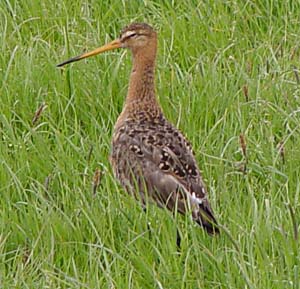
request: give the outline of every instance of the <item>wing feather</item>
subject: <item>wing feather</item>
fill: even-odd
[[[209,234],[218,233],[217,223],[207,198],[207,192],[190,145],[181,133],[169,123],[163,123],[163,125],[147,126],[143,129],[143,125],[140,124],[138,131],[133,128],[123,133],[124,140],[122,150],[118,150],[115,143],[113,153],[113,159],[118,160],[117,154],[122,154],[121,160],[127,162],[116,167],[128,167],[116,173],[121,182],[132,183],[135,177],[140,195],[145,195],[145,189],[146,187],[148,196],[161,207],[166,207],[172,211],[177,210],[184,215],[190,210],[193,220],[206,229]],[[114,142],[120,145],[120,136],[118,142]],[[123,154],[127,154],[125,158]]]

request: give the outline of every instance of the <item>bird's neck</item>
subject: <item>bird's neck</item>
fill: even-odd
[[[136,109],[143,110],[144,107],[150,107],[154,110],[159,110],[158,102],[157,102],[155,90],[155,77],[154,73],[155,67],[155,51],[151,53],[147,51],[143,51],[139,52],[133,53],[133,66],[130,77],[128,92],[126,99],[125,105],[125,109],[131,108]]]

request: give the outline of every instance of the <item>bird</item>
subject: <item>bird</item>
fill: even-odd
[[[126,191],[140,202],[144,208],[148,202],[156,204],[161,208],[166,208],[175,214],[176,211],[184,215],[189,214],[192,220],[205,229],[209,235],[217,235],[220,231],[208,198],[207,190],[197,164],[194,152],[190,143],[179,129],[166,119],[156,96],[155,83],[155,65],[157,50],[157,32],[147,23],[132,23],[121,30],[120,36],[115,40],[90,52],[79,55],[57,65],[59,67],[111,50],[119,48],[125,48],[131,51],[133,63],[129,81],[128,90],[123,109],[116,122],[113,131],[110,161],[114,174]],[[177,244],[180,243],[180,236],[177,235]]]

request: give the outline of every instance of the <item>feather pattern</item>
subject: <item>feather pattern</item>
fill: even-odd
[[[161,207],[166,207],[173,212],[176,208],[180,213],[185,214],[190,211],[194,220],[205,228],[211,234],[218,232],[215,219],[207,197],[206,189],[200,173],[190,144],[181,133],[160,114],[157,118],[148,117],[140,118],[128,119],[121,124],[116,130],[113,137],[112,152],[111,158],[116,175],[128,192],[145,203],[147,199],[155,203]]]

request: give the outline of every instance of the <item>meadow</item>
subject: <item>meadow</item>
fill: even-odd
[[[34,1],[1,0],[0,6],[0,288],[7,288],[265,288],[300,288],[300,257],[299,234],[300,204],[300,13],[300,1],[142,1],[48,0]],[[58,69],[56,64],[119,37],[120,29],[131,22],[148,22],[160,33],[156,77],[157,94],[166,116],[182,130],[193,145],[196,157],[208,188],[210,201],[221,226],[220,237],[210,237],[187,217],[179,215],[174,219],[168,211],[149,205],[146,215],[138,203],[125,193],[114,178],[108,161],[112,128],[121,110],[126,95],[131,63],[130,51],[117,50]],[[176,247],[176,226],[182,235],[182,247],[179,253]]]

